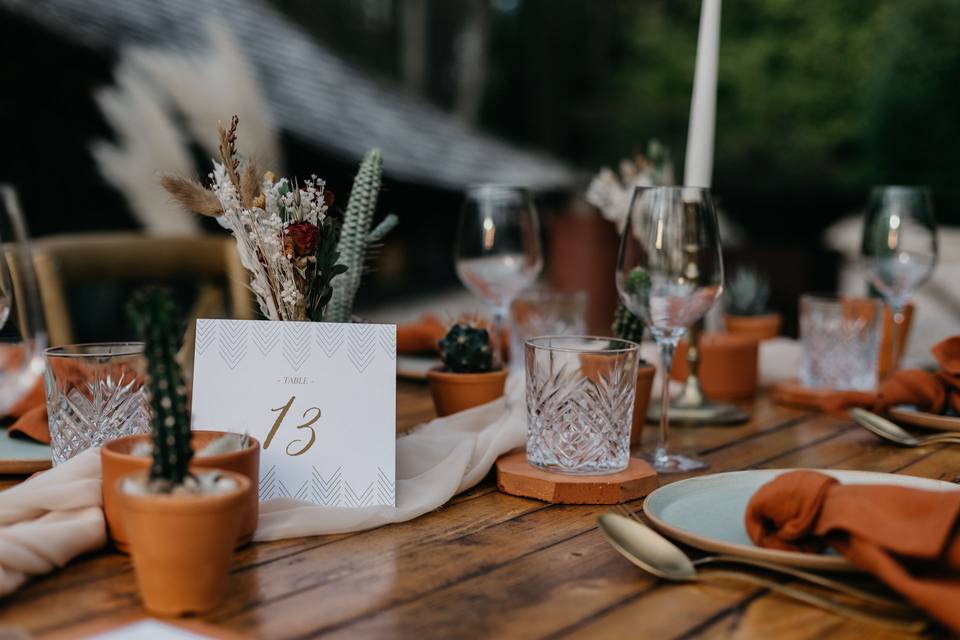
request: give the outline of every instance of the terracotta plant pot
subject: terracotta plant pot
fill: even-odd
[[[120,486],[127,476],[118,480],[114,487],[118,494],[122,516],[129,534],[131,554],[139,590],[145,608],[152,613],[167,616],[178,616],[206,612],[217,606],[224,594],[234,546],[252,491],[252,484],[246,476],[235,472],[223,471],[239,485],[229,492],[202,495],[180,494],[158,494],[134,495],[121,491]],[[143,478],[147,474],[137,473],[134,477]]]
[[[506,369],[485,373],[455,373],[443,371],[438,367],[427,372],[428,385],[432,395],[437,415],[442,417],[493,401],[503,395],[507,373]]]
[[[129,453],[137,443],[152,440],[150,434],[123,437],[106,443],[101,449],[103,505],[109,538],[120,551],[128,553],[128,537],[121,515],[120,502],[116,487],[119,478],[135,473],[148,471],[151,463],[150,457],[134,456]],[[191,470],[218,469],[240,473],[250,480],[253,490],[248,497],[237,546],[241,546],[251,541],[257,525],[259,505],[258,492],[260,443],[251,436],[249,446],[242,451],[191,459]],[[210,442],[222,436],[225,432],[197,430],[193,432],[192,445],[195,451],[201,449]]]
[[[637,375],[637,382],[633,416],[630,442],[633,444],[639,443],[641,440],[650,401],[653,382],[656,372],[656,367],[650,364],[641,362],[638,368]]]
[[[727,333],[751,336],[761,341],[777,337],[782,323],[782,319],[779,313],[771,313],[766,315],[750,316],[725,315],[725,324]]]
[[[699,374],[703,389],[709,398],[715,400],[745,400],[755,396],[758,388],[758,342],[756,338],[748,336],[728,333],[706,333],[701,336]],[[688,373],[687,358],[687,343],[682,341],[675,352],[671,376],[674,380],[681,381],[685,380]]]

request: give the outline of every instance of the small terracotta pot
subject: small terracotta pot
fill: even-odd
[[[642,363],[638,366],[637,375],[637,382],[633,415],[631,435],[630,440],[631,444],[639,443],[641,440],[650,401],[653,382],[656,372],[656,367],[650,364]]]
[[[103,506],[110,539],[121,552],[129,553],[127,532],[121,514],[120,503],[116,488],[118,479],[124,476],[149,470],[151,462],[150,457],[134,456],[129,453],[137,443],[151,440],[152,435],[144,434],[119,438],[106,443],[101,449]],[[245,450],[192,459],[189,467],[194,470],[220,469],[240,473],[250,480],[253,490],[248,497],[237,546],[247,544],[252,538],[257,525],[259,505],[258,492],[260,443],[250,436],[250,444]],[[192,432],[191,444],[195,452],[200,449],[221,436],[226,432],[198,430]]]
[[[782,323],[782,319],[779,313],[772,313],[764,315],[750,316],[725,315],[726,333],[751,336],[761,341],[777,337]]]
[[[444,371],[437,367],[427,372],[428,383],[433,399],[437,415],[446,416],[493,401],[503,395],[507,373],[506,369],[484,373],[455,373]]]
[[[699,374],[702,387],[709,398],[715,400],[745,400],[755,396],[758,388],[758,341],[755,337],[726,333],[704,333],[701,337]],[[686,341],[682,341],[678,346],[674,355],[671,376],[674,380],[681,381],[685,380],[688,374]]]
[[[167,616],[179,616],[206,612],[217,606],[224,594],[234,547],[252,490],[252,484],[246,476],[235,472],[223,471],[239,485],[229,492],[208,495],[164,494],[132,495],[119,489],[126,477],[145,478],[145,472],[119,478],[114,486],[120,501],[120,507],[130,539],[131,554],[139,590],[145,608],[152,613]]]

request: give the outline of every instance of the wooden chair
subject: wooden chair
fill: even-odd
[[[224,289],[229,300],[229,312],[232,317],[242,319],[255,319],[253,301],[247,287],[248,275],[240,263],[232,238],[226,235],[202,234],[191,236],[158,236],[129,232],[61,235],[34,240],[34,262],[51,346],[74,343],[74,325],[67,299],[67,290],[78,283],[123,283],[185,281],[197,284],[198,296],[192,316],[205,315],[215,303],[222,302]]]

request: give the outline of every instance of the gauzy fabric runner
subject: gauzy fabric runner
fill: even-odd
[[[254,539],[260,541],[363,530],[412,519],[440,507],[455,495],[478,483],[489,471],[499,455],[524,444],[523,374],[514,373],[508,378],[506,396],[492,403],[447,417],[435,419],[397,441],[397,503],[395,507],[342,508],[318,506],[288,499],[275,499],[261,504],[259,525]],[[0,596],[16,590],[29,576],[44,574],[67,563],[71,558],[107,544],[102,508],[99,449],[91,449],[56,467],[0,493]]]

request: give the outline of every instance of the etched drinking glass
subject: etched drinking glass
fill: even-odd
[[[149,408],[145,385],[145,368],[144,347],[141,342],[71,345],[47,349],[45,353],[46,362],[45,385],[53,464],[62,463],[88,448],[100,446],[106,442],[122,436],[147,433],[150,429]]]
[[[564,292],[539,289],[522,292],[514,301],[511,312],[512,316],[510,354],[511,368],[515,363],[519,370],[524,367],[523,350],[526,340],[541,336],[572,335],[583,335],[587,330],[586,314],[588,297],[585,291]]]
[[[630,435],[640,346],[630,341],[596,337],[574,336],[543,336],[528,340],[525,344],[527,425],[527,459],[532,466],[563,473],[589,475],[612,474],[626,469],[629,463]]]
[[[816,389],[872,391],[878,383],[877,368],[883,321],[883,304],[878,300],[863,298],[842,298],[808,295],[802,295],[800,301],[800,335],[802,347],[800,377],[802,385]]]

